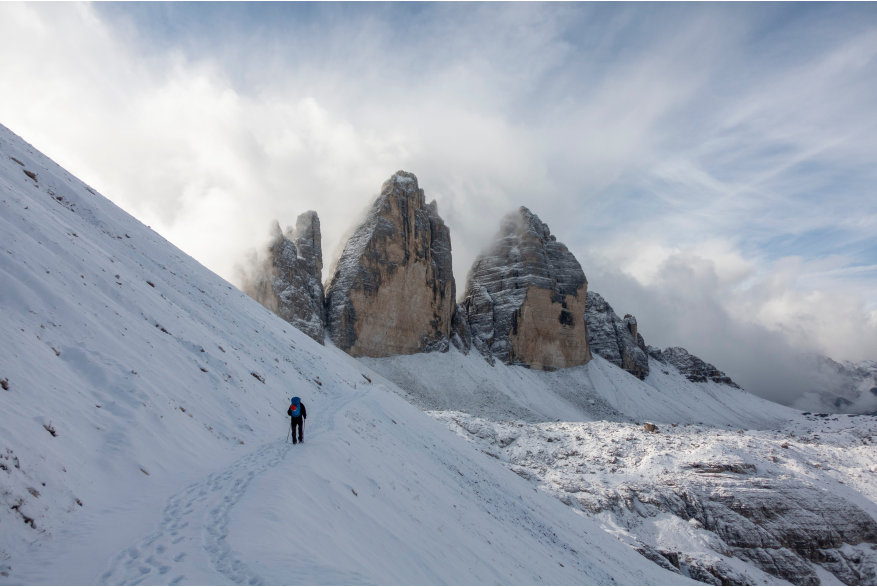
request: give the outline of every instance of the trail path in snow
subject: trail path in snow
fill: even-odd
[[[228,466],[201,479],[170,498],[161,512],[157,530],[115,556],[110,567],[98,580],[98,584],[109,585],[167,584],[176,586],[186,580],[186,567],[203,565],[205,557],[213,571],[225,578],[230,584],[245,585],[264,585],[263,579],[232,551],[226,540],[233,510],[256,477],[283,462],[294,446],[285,439],[266,444]],[[334,417],[347,405],[363,397],[372,388],[368,387],[351,397],[340,399],[322,408],[318,414],[311,417],[311,433],[305,425],[307,443],[298,450],[317,443],[321,435],[335,428]],[[197,575],[203,576],[203,568]]]

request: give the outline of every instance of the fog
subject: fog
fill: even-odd
[[[669,346],[681,346],[725,372],[737,383],[750,392],[777,402],[813,411],[829,410],[812,393],[827,390],[840,390],[844,380],[820,362],[819,355],[829,352],[826,348],[795,339],[794,334],[780,330],[772,330],[744,315],[734,315],[730,309],[735,304],[727,298],[742,294],[721,283],[711,262],[692,255],[676,255],[661,263],[654,281],[646,285],[619,271],[604,259],[579,258],[590,270],[586,272],[590,289],[603,295],[620,316],[630,312],[637,317],[639,332],[648,344],[663,349]],[[846,333],[866,345],[875,345],[873,327],[864,326]],[[859,402],[845,411],[874,411],[877,407],[877,397],[865,393]]]

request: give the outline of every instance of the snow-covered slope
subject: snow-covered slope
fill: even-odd
[[[877,576],[877,447],[874,443],[877,421],[874,415],[800,419],[780,431],[745,431],[686,425],[660,427],[655,435],[640,426],[615,422],[553,423],[496,422],[456,412],[432,412],[434,416],[469,441],[580,514],[601,520],[605,530],[668,567],[672,564],[690,576],[711,584],[784,584],[812,585],[828,579],[851,585],[874,584]]]
[[[4,127],[0,127],[0,381],[0,583],[594,583],[663,583],[688,581],[663,570],[522,479],[398,397],[403,393],[336,348],[319,346],[70,175]],[[285,444],[289,396],[301,396],[309,411],[304,445]]]
[[[404,390],[406,399],[424,409],[461,436],[581,516],[600,521],[604,529],[665,568],[710,584],[818,584],[830,581],[851,585],[875,583],[877,575],[877,495],[873,490],[877,468],[877,447],[873,443],[877,418],[870,416],[832,418],[807,415],[754,396],[736,387],[712,381],[692,382],[675,367],[649,358],[649,373],[644,381],[598,356],[584,366],[549,372],[489,363],[477,352],[466,355],[452,348],[450,352],[359,360]],[[657,424],[657,434],[648,433],[644,423]]]
[[[400,356],[379,359],[361,358],[362,362],[405,390],[407,398],[423,410],[458,411],[494,420],[520,420],[529,422],[605,420],[631,422],[689,423],[750,428],[772,428],[801,415],[797,412],[730,386],[713,382],[695,383],[689,381],[674,367],[650,359],[650,375],[642,381],[598,356],[583,366],[549,372],[539,371],[497,363],[492,366],[475,352],[465,355],[453,347],[449,352]]]

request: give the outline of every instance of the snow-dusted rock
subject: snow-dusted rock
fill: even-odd
[[[522,207],[503,218],[493,244],[476,259],[470,271],[463,305],[467,312],[474,346],[484,353],[489,353],[509,364],[525,365],[535,369],[550,369],[570,367],[587,363],[591,358],[583,316],[586,301],[587,281],[579,263],[563,244],[558,242],[544,223],[527,208]]]
[[[874,474],[874,417],[795,420],[783,431],[733,431],[701,426],[661,426],[661,434],[650,434],[631,424],[603,422],[527,424],[519,421],[497,422],[457,412],[431,412],[433,416],[520,475],[582,514],[599,518],[610,533],[665,569],[675,568],[698,581],[716,585],[772,584],[777,577],[797,585],[818,585],[827,570],[847,585],[873,584],[877,578],[877,531]]]
[[[656,347],[649,345],[645,345],[645,351],[648,356],[663,364],[667,364],[667,359],[663,354],[662,350]]]
[[[354,356],[378,357],[448,349],[452,319],[456,305],[449,230],[439,215],[435,200],[428,204],[414,174],[400,170],[383,184],[381,193],[363,222],[357,227],[336,263],[326,292],[327,328],[335,345]]]
[[[638,332],[636,318],[626,314],[623,319],[619,318],[610,305],[597,292],[589,291],[587,295],[587,303],[584,318],[587,325],[588,341],[591,351],[643,380],[649,373],[648,358],[643,348],[645,344],[642,337]]]
[[[244,277],[244,291],[261,304],[318,342],[324,343],[324,293],[321,281],[323,265],[321,243],[320,222],[316,212],[308,211],[298,217],[295,228],[289,227],[282,233],[278,222],[274,224],[273,237],[268,246],[267,256],[255,269],[254,273]]]
[[[665,362],[674,366],[692,382],[706,382],[708,379],[718,383],[722,383],[734,387],[740,387],[723,372],[718,370],[714,365],[710,364],[691,354],[686,349],[679,347],[670,347],[661,351]]]
[[[459,350],[467,355],[472,345],[472,333],[468,321],[468,315],[465,308],[458,304],[456,307],[452,320],[452,326],[451,343]]]

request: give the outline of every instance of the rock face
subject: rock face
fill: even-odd
[[[556,369],[584,364],[591,359],[583,316],[586,304],[587,282],[578,260],[551,234],[547,225],[524,206],[503,218],[493,244],[476,259],[470,271],[463,306],[466,312],[474,346],[488,356],[492,355],[508,364],[521,365],[536,369]]]
[[[425,203],[424,191],[419,188],[416,176],[400,170],[383,184],[381,193],[365,219],[354,231],[336,264],[326,291],[327,328],[334,344],[354,356],[378,357],[448,349],[456,294],[452,267],[450,230],[438,214],[436,202]]]
[[[694,382],[704,382],[711,380],[718,383],[722,383],[736,388],[740,388],[725,373],[720,371],[713,365],[705,362],[699,358],[689,353],[686,349],[679,347],[669,347],[662,352],[658,351],[662,357],[664,362],[672,365],[685,375],[688,380]],[[651,351],[649,354],[653,356],[657,355],[657,352],[653,355]]]
[[[472,334],[468,319],[468,315],[465,308],[461,305],[457,305],[452,320],[452,327],[451,342],[457,349],[462,351],[464,354],[468,354],[472,344]]]
[[[638,330],[636,318],[628,314],[620,319],[610,305],[597,292],[588,292],[586,311],[584,317],[587,325],[589,346],[593,352],[641,379],[645,379],[649,373],[649,357],[661,363],[673,365],[691,382],[705,382],[709,380],[739,388],[726,374],[680,347],[671,347],[663,350],[647,345]]]
[[[662,350],[656,347],[649,345],[645,345],[645,351],[648,356],[652,358],[661,363],[667,364],[667,359],[663,354]]]
[[[275,222],[273,238],[268,247],[268,256],[256,269],[255,273],[244,281],[244,291],[261,304],[318,342],[324,344],[324,293],[321,281],[322,259],[320,223],[316,212],[310,211],[299,216],[295,228],[287,227],[285,233],[281,231],[279,224]]]
[[[638,333],[636,318],[626,314],[623,319],[619,318],[610,305],[597,292],[588,292],[586,309],[584,316],[588,333],[588,341],[591,351],[641,379],[645,379],[649,372],[648,358],[645,350],[646,346],[642,336]]]

